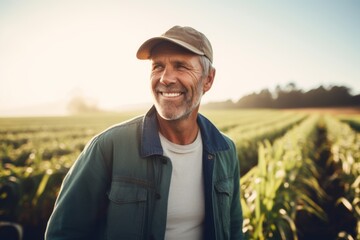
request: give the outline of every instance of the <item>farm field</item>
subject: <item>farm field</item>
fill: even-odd
[[[222,131],[233,139],[236,145],[241,171],[241,198],[244,215],[244,232],[251,239],[338,239],[360,239],[360,112],[349,109],[343,111],[339,110],[303,109],[298,111],[290,110],[205,110],[201,112],[211,120]],[[47,220],[52,210],[62,179],[88,141],[95,135],[112,125],[137,116],[141,112],[129,112],[125,113],[61,117],[0,118],[0,224],[9,226],[0,228],[0,239],[3,239],[1,234],[14,234],[10,231],[22,232],[24,240],[42,239]]]

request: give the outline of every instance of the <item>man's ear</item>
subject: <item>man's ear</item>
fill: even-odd
[[[206,78],[204,79],[203,92],[204,93],[205,93],[211,89],[213,83],[215,78],[216,70],[217,69],[213,68],[210,71],[210,72]]]

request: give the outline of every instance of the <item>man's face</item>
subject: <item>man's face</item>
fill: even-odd
[[[164,43],[152,50],[151,59],[152,64],[151,77],[151,87],[155,102],[155,106],[159,115],[166,120],[176,120],[185,118],[190,115],[193,111],[198,109],[202,95],[209,89],[204,86],[205,79],[202,75],[202,67],[200,63],[199,56],[192,53],[171,43]]]

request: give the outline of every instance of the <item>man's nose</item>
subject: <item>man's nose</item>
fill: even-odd
[[[175,77],[174,71],[170,70],[172,69],[165,68],[163,72],[160,79],[160,82],[165,85],[169,85],[174,83],[178,80],[176,80],[176,75]]]

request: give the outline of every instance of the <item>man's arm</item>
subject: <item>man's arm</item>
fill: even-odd
[[[86,147],[67,174],[64,180],[52,214],[49,220],[45,235],[45,240],[86,239],[92,239],[97,238],[101,226],[101,222],[105,222],[102,218],[105,216],[107,193],[110,178],[105,163],[104,156],[99,146],[98,138],[94,138]]]

